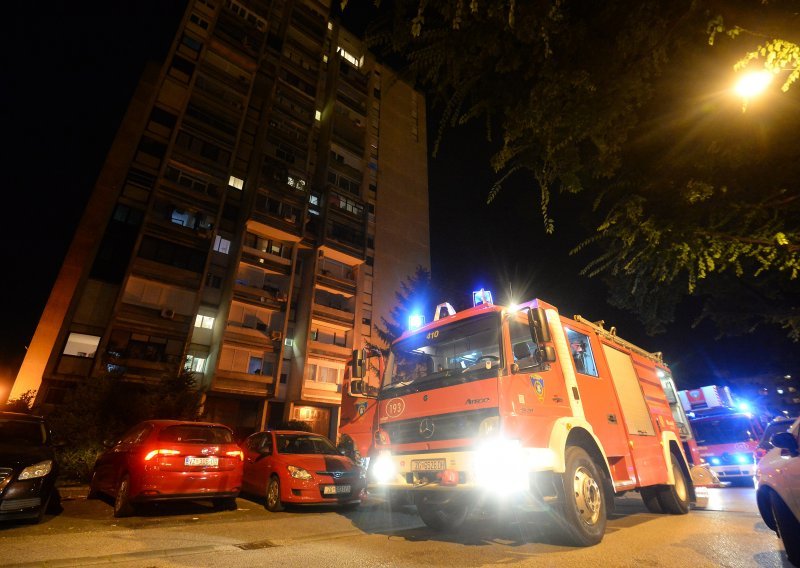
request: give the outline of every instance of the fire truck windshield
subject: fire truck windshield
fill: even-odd
[[[694,431],[697,444],[705,446],[750,441],[758,441],[749,417],[742,415],[732,415],[701,419],[690,422]]]
[[[411,385],[439,386],[451,382],[463,382],[495,375],[502,364],[502,352],[500,340],[500,322],[498,313],[492,313],[443,326],[433,330],[422,331],[395,344],[392,348],[383,384],[383,390],[392,392]]]

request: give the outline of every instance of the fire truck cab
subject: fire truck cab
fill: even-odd
[[[440,305],[433,322],[406,333],[392,344],[376,403],[374,422],[374,455],[369,467],[370,491],[408,494],[425,524],[435,529],[454,529],[462,523],[475,505],[490,503],[506,506],[523,503],[528,509],[552,512],[572,544],[585,547],[602,541],[608,512],[613,510],[615,495],[636,489],[652,513],[686,514],[695,495],[679,432],[660,379],[671,376],[660,355],[646,352],[581,316],[566,318],[552,305],[537,299],[511,308],[495,305],[481,293],[474,307],[457,313],[447,304]],[[355,352],[351,386],[360,389],[357,378],[363,375],[363,354]]]

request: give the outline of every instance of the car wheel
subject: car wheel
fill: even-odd
[[[212,501],[213,508],[218,511],[230,511],[237,510],[238,506],[236,498],[217,498]]]
[[[675,481],[675,485],[664,485],[658,486],[658,500],[665,513],[678,515],[688,513],[690,507],[689,484],[678,459],[675,454],[670,453],[672,471]]]
[[[88,500],[98,499],[100,496],[100,492],[97,487],[97,473],[93,472],[89,485],[89,491],[87,495]]]
[[[644,487],[640,489],[640,493],[645,506],[650,513],[657,514],[665,513],[658,499],[658,487],[654,487]]]
[[[777,532],[782,541],[790,563],[796,566],[800,566],[800,523],[794,516],[790,509],[776,492],[772,492],[770,501],[773,515],[776,523]]]
[[[277,476],[272,476],[267,486],[266,501],[266,509],[272,512],[278,512],[283,511],[284,507],[280,497],[280,482]]]
[[[582,447],[572,446],[567,448],[565,455],[565,468],[560,489],[561,513],[565,523],[564,534],[574,546],[589,546],[599,543],[603,537],[607,521],[605,496],[601,474],[587,452]]]
[[[444,504],[438,503],[428,503],[423,500],[417,503],[417,510],[420,517],[427,526],[438,531],[455,531],[463,524],[467,517],[469,512],[469,508],[467,504],[462,502],[457,502]]]
[[[130,479],[128,475],[125,475],[121,480],[118,486],[114,503],[114,517],[119,518],[131,516],[134,512],[134,507],[130,501]]]

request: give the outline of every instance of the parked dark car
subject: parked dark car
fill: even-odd
[[[277,430],[254,433],[241,444],[245,454],[243,490],[251,494],[265,497],[267,509],[274,512],[281,511],[285,504],[331,504],[358,507],[366,489],[366,472],[350,458],[344,455],[325,436],[301,431]]]
[[[58,467],[52,441],[51,433],[43,417],[20,413],[0,411],[0,520],[17,519],[31,519],[37,522],[41,521],[46,511],[53,506],[58,497],[55,482],[58,472]]]
[[[765,456],[767,452],[773,448],[771,441],[773,435],[780,432],[785,432],[789,430],[795,419],[788,417],[777,417],[767,425],[756,449],[754,453],[755,463],[757,463]]]
[[[233,431],[225,425],[214,423],[168,420],[152,420],[141,423],[131,429],[99,456],[95,464],[90,485],[90,498],[102,493],[114,497],[114,517],[122,517],[134,514],[138,504],[148,501],[189,500],[211,500],[215,507],[221,509],[235,509],[242,479],[243,452],[235,443]]]

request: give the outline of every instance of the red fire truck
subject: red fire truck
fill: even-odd
[[[728,387],[711,385],[699,388],[679,391],[679,396],[685,411],[688,413],[690,426],[694,432],[701,458],[707,462],[721,481],[726,481],[752,484],[756,467],[754,454],[763,431],[763,427],[757,417],[750,413],[737,408]]]
[[[481,293],[474,307],[457,314],[448,303],[438,306],[433,322],[405,333],[392,345],[376,401],[374,451],[369,470],[371,492],[382,488],[393,500],[398,493],[410,496],[425,524],[435,529],[454,529],[465,520],[471,508],[481,503],[517,504],[558,515],[558,524],[573,544],[586,547],[601,541],[616,494],[638,490],[650,512],[686,514],[695,495],[679,431],[660,379],[671,375],[658,353],[647,352],[616,336],[616,332],[578,316],[566,318],[552,305],[537,299],[511,308],[495,305]],[[355,352],[350,391],[363,395],[364,355]]]

